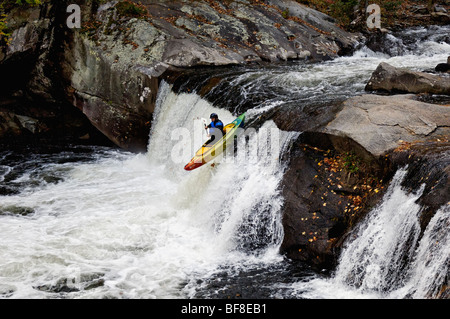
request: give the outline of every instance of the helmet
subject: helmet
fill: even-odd
[[[216,113],[212,113],[210,116],[210,119],[214,118],[218,118],[218,115]]]

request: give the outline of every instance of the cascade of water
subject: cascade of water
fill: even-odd
[[[439,209],[430,221],[427,227],[415,253],[415,257],[409,268],[409,278],[405,286],[391,293],[389,297],[396,298],[428,298],[439,297],[442,288],[450,286],[450,205],[447,204]]]
[[[246,130],[238,143],[236,157],[228,154],[213,167],[207,165],[191,172],[184,171],[184,166],[205,138],[199,117],[209,117],[210,112],[218,113],[224,123],[229,123],[238,115],[214,106],[196,94],[175,94],[164,81],[160,89],[147,155],[138,155],[111,149],[91,149],[78,158],[78,151],[41,156],[37,154],[18,156],[6,151],[0,153],[0,235],[0,297],[33,298],[50,297],[59,292],[63,297],[166,298],[194,296],[198,279],[223,270],[223,266],[264,269],[282,260],[277,250],[283,235],[279,213],[283,200],[279,188],[284,168],[278,159],[298,133],[281,132],[271,120],[256,129]],[[408,194],[399,186],[404,171],[399,171],[381,205],[371,213],[345,249],[335,278],[328,280],[312,279],[298,284],[300,297],[384,296],[421,298],[435,295],[448,278],[449,232],[449,207],[444,207],[435,215],[420,239],[418,217],[421,207],[414,202],[421,194]],[[245,99],[254,99],[257,106],[246,113],[251,118],[288,102],[301,107],[302,102],[333,101],[361,93],[372,71],[383,61],[402,67],[425,70],[445,61],[450,49],[449,44],[431,36],[399,57],[388,57],[364,48],[353,55],[318,64],[292,64],[286,67],[252,70],[229,79],[236,89],[228,92],[211,90],[211,94],[234,94]]]
[[[407,171],[403,169],[397,172],[381,204],[368,214],[367,218],[355,232],[352,236],[354,239],[349,241],[344,249],[339,262],[339,266],[336,272],[335,280],[357,288],[363,291],[376,291],[384,293],[389,292],[403,286],[405,266],[413,259],[416,243],[420,233],[419,214],[422,207],[415,203],[423,191],[423,187],[417,194],[408,194],[399,186]]]
[[[332,278],[315,278],[306,282],[298,282],[291,286],[294,295],[307,298],[436,298],[441,293],[440,289],[448,287],[449,283],[450,237],[449,229],[450,223],[450,206],[446,205],[438,210],[427,226],[422,236],[420,226],[419,219],[422,208],[416,201],[423,193],[424,185],[415,193],[409,193],[400,186],[408,169],[403,168],[396,173],[381,203],[371,211],[356,229],[350,235],[342,252],[336,272]]]

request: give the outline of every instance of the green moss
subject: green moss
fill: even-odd
[[[0,46],[8,45],[10,40],[11,35],[11,31],[7,24],[7,13],[8,13],[15,8],[23,6],[38,6],[42,4],[44,0],[3,0],[0,4]]]
[[[355,18],[354,11],[354,7],[360,4],[358,2],[357,0],[338,0],[331,4],[330,8],[331,10],[332,16],[338,20],[341,24],[346,25],[350,24],[351,21]]]
[[[347,171],[351,173],[357,173],[359,170],[359,166],[361,162],[361,160],[356,156],[354,152],[347,152],[344,156],[344,166]]]
[[[3,4],[0,4],[0,46],[8,45],[10,40],[11,35],[11,31],[9,29],[7,25],[7,15],[4,13]]]
[[[148,16],[148,10],[143,5],[135,3],[135,2],[127,0],[125,0],[125,1],[118,2],[115,7],[118,12],[121,16],[140,18],[142,18]]]
[[[16,0],[15,3],[16,4],[20,5],[27,4],[33,6],[37,6],[43,3],[42,2],[41,0],[24,0],[26,1],[20,0]]]

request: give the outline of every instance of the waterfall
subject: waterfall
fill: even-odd
[[[440,208],[433,217],[421,235],[419,219],[423,209],[417,202],[424,189],[423,184],[416,193],[411,193],[402,188],[401,184],[407,173],[407,167],[398,170],[391,182],[389,187],[379,205],[367,214],[365,218],[352,232],[347,239],[339,260],[337,269],[331,277],[327,278],[318,275],[308,281],[302,280],[290,285],[279,286],[289,291],[297,298],[315,299],[320,298],[345,299],[374,298],[397,299],[411,298],[418,299],[440,297],[441,289],[449,286],[450,236],[449,230],[450,222],[450,208],[448,204]]]
[[[355,232],[354,239],[348,242],[341,256],[335,279],[362,290],[386,292],[394,289],[403,280],[402,276],[405,263],[411,260],[415,249],[414,244],[417,240],[420,232],[419,215],[422,207],[414,202],[420,197],[422,190],[415,194],[409,195],[401,189],[400,185],[407,170],[400,170],[396,174],[381,204],[370,213],[367,218]]]
[[[281,180],[284,168],[279,159],[288,146],[290,141],[300,133],[280,131],[272,121],[266,122],[261,128],[247,128],[237,142],[237,155],[231,150],[214,162],[214,168],[211,164],[191,172],[184,171],[183,167],[207,138],[201,134],[203,129],[198,120],[198,116],[209,117],[209,113],[218,113],[221,120],[225,123],[231,123],[237,115],[233,115],[228,111],[216,108],[196,94],[175,94],[167,83],[163,82],[157,103],[156,118],[152,131],[147,155],[152,163],[163,163],[167,175],[177,179],[179,183],[173,202],[181,209],[188,209],[202,216],[211,223],[210,227],[214,228],[220,246],[242,249],[248,252],[269,247],[277,248],[283,238],[279,211],[283,200],[278,186]],[[250,110],[249,117],[259,112]],[[183,154],[175,157],[174,152]]]
[[[424,185],[415,193],[408,193],[400,186],[406,174],[408,168],[403,168],[396,173],[380,205],[373,209],[359,227],[353,233],[344,248],[333,280],[340,285],[346,285],[355,289],[362,293],[375,293],[388,298],[418,298],[435,297],[443,285],[448,285],[450,235],[448,231],[450,222],[449,206],[442,207],[435,215],[428,225],[422,237],[420,237],[420,224],[419,219],[422,208],[416,201],[423,193]]]
[[[239,288],[257,298],[425,298],[438,296],[449,280],[450,218],[449,204],[440,208],[423,231],[419,221],[422,208],[417,202],[423,191],[423,187],[413,194],[400,187],[407,168],[398,171],[384,197],[348,238],[336,271],[331,278],[315,273],[305,266],[291,263],[278,253],[283,235],[280,212],[284,201],[280,187],[285,168],[282,156],[300,133],[281,131],[272,120],[264,121],[264,112],[295,110],[306,116],[312,114],[301,110],[321,112],[315,105],[329,105],[364,92],[365,84],[380,61],[417,70],[430,69],[448,58],[449,44],[443,40],[449,29],[445,25],[439,33],[420,29],[411,31],[411,38],[402,56],[391,57],[363,48],[350,57],[343,57],[321,63],[300,62],[277,66],[248,66],[229,70],[223,81],[208,92],[206,99],[192,91],[176,93],[168,83],[162,82],[158,94],[147,154],[134,154],[113,148],[71,145],[31,150],[0,150],[0,298],[148,298],[225,297],[220,294],[231,286]],[[200,119],[216,112],[225,124],[230,123],[243,111],[247,112],[247,125],[236,145],[215,161],[190,172],[182,169],[206,138]]]
[[[50,293],[71,292],[67,297],[158,298],[180,298],[195,294],[197,280],[224,268],[267,266],[282,260],[278,252],[283,236],[280,211],[283,200],[280,187],[284,167],[279,158],[298,134],[280,131],[271,120],[256,128],[247,128],[238,139],[236,148],[231,147],[223,157],[190,172],[184,170],[184,166],[204,140],[203,128],[197,117],[208,117],[213,112],[217,113],[225,124],[232,122],[237,115],[217,108],[196,94],[177,94],[163,81],[159,95],[147,154],[133,154],[117,150],[94,150],[88,161],[65,163],[66,153],[55,154],[47,164],[49,157],[31,157],[27,165],[30,169],[20,173],[12,182],[31,184],[21,192],[2,198],[1,208],[6,212],[1,216],[0,231],[4,237],[0,250],[0,296],[40,298]],[[9,211],[20,211],[29,214],[20,219]],[[93,282],[99,285],[96,290],[85,289]],[[257,115],[259,111],[248,111],[249,118]],[[49,178],[48,174],[57,176],[58,180]],[[56,180],[45,184],[44,180]]]
[[[445,286],[449,286],[450,282],[450,272],[449,268],[450,262],[450,227],[450,205],[447,205],[439,209],[433,217],[427,227],[416,251],[415,259],[410,267],[409,274],[409,279],[404,287],[392,293],[390,297],[397,298],[432,298],[440,295],[440,289]]]

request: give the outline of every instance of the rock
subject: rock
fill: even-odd
[[[47,128],[45,124],[39,122],[39,120],[26,116],[20,115],[16,115],[16,118],[20,124],[21,128],[24,129],[28,130],[29,132],[33,134],[37,134],[47,130]]]
[[[400,56],[404,54],[407,49],[403,41],[399,38],[395,36],[388,32],[383,32],[379,29],[376,29],[376,31],[370,33],[367,38],[365,45],[370,49],[375,52],[380,52],[386,54],[390,56]]]
[[[444,7],[437,4],[435,4],[434,7],[434,11],[437,12],[447,13],[447,11]]]
[[[314,132],[304,132],[293,145],[291,151],[288,155],[289,167],[285,173],[282,182],[283,196],[285,200],[282,210],[282,220],[284,232],[284,236],[280,251],[291,259],[304,261],[321,270],[325,269],[330,270],[335,266],[339,255],[339,246],[347,232],[381,197],[388,178],[382,183],[383,177],[388,177],[382,165],[383,163],[370,156],[362,147],[349,138]],[[368,158],[363,160],[362,154]]]
[[[64,55],[64,78],[70,79],[70,87],[73,92],[68,99],[85,114],[97,128],[115,143],[124,149],[145,151],[148,143],[149,130],[158,90],[158,83],[166,71],[175,71],[198,66],[222,66],[265,61],[284,61],[290,59],[304,59],[325,60],[337,57],[339,53],[352,51],[357,42],[358,36],[341,30],[325,15],[292,1],[273,1],[250,4],[244,1],[203,1],[168,2],[143,1],[139,9],[143,11],[141,16],[131,16],[112,5],[101,6],[91,23],[95,26],[88,30],[74,31],[72,42],[68,42]],[[282,15],[289,8],[289,16]]]
[[[73,42],[74,47],[66,53],[66,61],[71,65],[65,68],[71,71],[66,75],[71,81],[70,86],[73,91],[71,95],[72,103],[83,112],[95,127],[117,145],[131,151],[145,151],[148,143],[149,130],[158,88],[157,78],[151,76],[155,69],[127,63],[124,57],[118,54],[127,54],[118,50],[116,55],[100,55],[94,43],[82,37],[76,37]],[[74,69],[79,71],[72,73]]]
[[[0,112],[0,136],[19,136],[23,134],[38,134],[47,131],[48,128],[45,124],[34,118],[9,112]]]
[[[422,183],[426,183],[424,194],[419,200],[424,208],[420,217],[421,228],[423,232],[436,210],[449,203],[450,171],[449,155],[450,147],[448,140],[450,133],[450,111],[447,106],[427,103],[417,101],[415,95],[380,96],[368,94],[347,99],[337,111],[335,118],[320,127],[312,125],[298,137],[286,158],[288,166],[281,183],[285,202],[282,209],[282,218],[284,237],[280,250],[291,259],[304,261],[319,269],[333,270],[345,239],[353,228],[381,199],[393,175],[398,168],[409,164],[408,175],[402,185],[412,192],[416,192]]]
[[[450,78],[422,72],[416,72],[405,69],[396,68],[384,62],[382,62],[373,73],[365,88],[368,91],[380,91],[397,92],[420,93],[441,94],[450,95]]]
[[[129,5],[114,1],[100,4],[96,1],[81,1],[82,29],[68,29],[66,23],[67,3],[53,0],[44,3],[39,7],[28,6],[22,11],[14,9],[7,15],[13,31],[11,46],[1,54],[0,70],[6,74],[18,69],[31,76],[17,81],[11,81],[5,91],[9,99],[19,89],[26,88],[22,95],[30,102],[37,98],[48,103],[58,104],[63,100],[81,110],[94,126],[118,146],[132,151],[145,151],[148,143],[149,133],[158,90],[158,84],[166,70],[178,72],[197,66],[222,66],[266,61],[274,62],[292,59],[327,60],[353,51],[361,35],[348,33],[337,26],[330,17],[290,0],[250,1],[154,1],[148,0]],[[27,112],[20,113],[29,116]]]
[[[435,68],[435,71],[440,72],[449,72],[450,70],[450,64],[446,63],[442,63],[438,64]]]
[[[442,63],[438,64],[435,68],[435,71],[440,72],[450,72],[450,55],[447,60],[447,63]]]
[[[21,129],[19,122],[18,124],[15,118],[15,114],[8,112],[0,112],[0,136],[5,137],[15,136],[20,135],[22,130]]]
[[[10,46],[0,47],[0,72],[7,80],[2,82],[2,91],[0,97],[0,109],[2,121],[0,132],[0,139],[5,143],[15,143],[9,138],[13,135],[15,141],[21,141],[43,139],[63,139],[71,135],[76,141],[78,134],[82,135],[92,131],[93,127],[83,114],[66,101],[64,92],[67,81],[60,77],[62,67],[60,52],[63,40],[69,38],[65,32],[67,28],[63,19],[67,14],[57,14],[58,10],[65,11],[66,7],[63,2],[55,2],[45,1],[41,6],[37,6],[9,4],[10,11],[7,12],[7,21],[11,34]],[[96,137],[100,134],[90,134]],[[59,22],[63,23],[62,27]]]
[[[431,17],[434,19],[432,20],[443,24],[445,23],[449,23],[450,21],[450,16],[448,13],[440,12],[432,12],[431,15]]]
[[[437,210],[447,205],[450,201],[450,143],[447,135],[430,141],[420,142],[404,143],[390,153],[390,161],[397,167],[403,167],[408,165],[408,172],[402,185],[406,189],[411,192],[417,192],[421,185],[425,183],[425,188],[422,195],[418,201],[423,207],[420,217],[421,230],[424,231],[430,220]]]
[[[328,123],[320,132],[348,137],[355,141],[376,158],[397,147],[403,142],[424,141],[433,139],[442,134],[450,134],[450,109],[444,105],[430,104],[414,100],[415,95],[408,95],[383,96],[373,95],[364,95],[351,98],[345,102],[341,111],[337,114],[335,119]]]
[[[423,5],[413,5],[408,8],[412,11],[410,12],[415,13],[426,14],[428,13],[428,9],[427,6]]]

